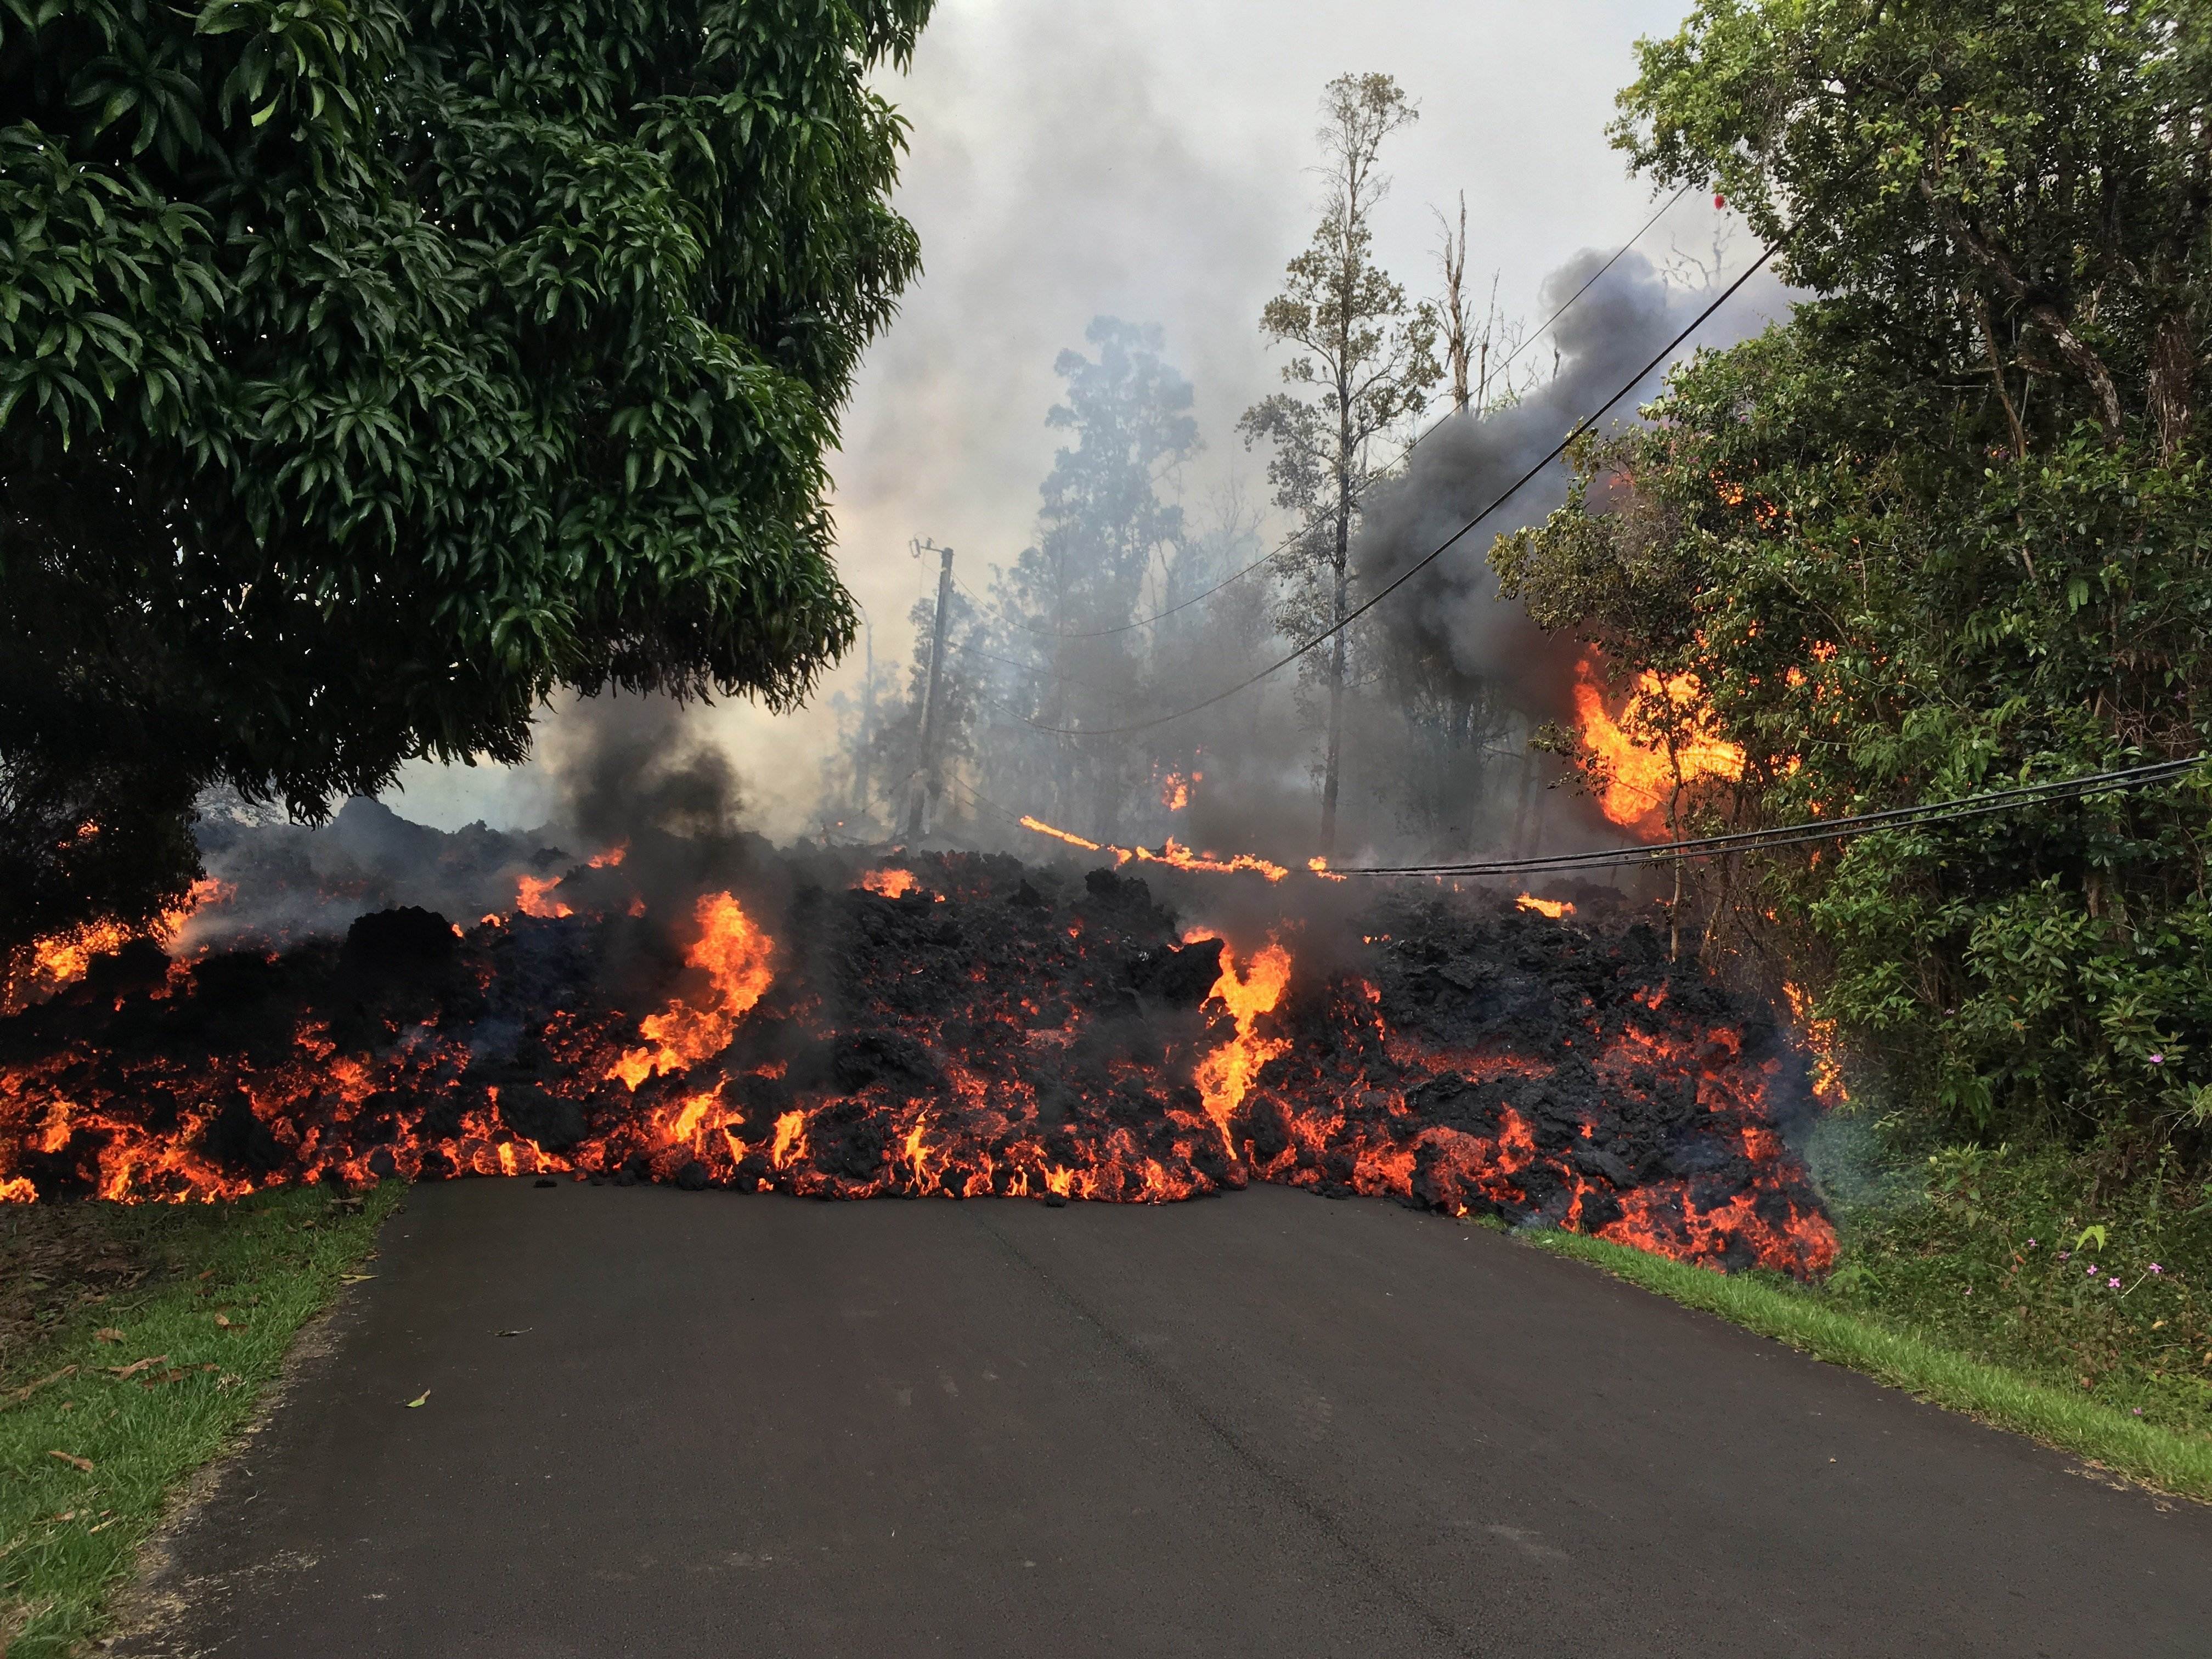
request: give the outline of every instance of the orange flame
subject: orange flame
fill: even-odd
[[[1325,857],[1316,856],[1308,861],[1308,869],[1314,874],[1324,879],[1337,881],[1348,881],[1349,877],[1332,871],[1328,866],[1328,861]]]
[[[587,861],[588,868],[609,868],[620,866],[626,857],[629,843],[624,840],[595,855]]]
[[[1843,1079],[1837,1023],[1817,1016],[1812,995],[1794,982],[1785,982],[1782,988],[1792,1017],[1804,1034],[1805,1046],[1812,1059],[1812,1090],[1816,1099],[1831,1108],[1847,1103],[1850,1097]]]
[[[1678,675],[1663,682],[1650,670],[1639,676],[1634,699],[1664,702],[1679,712],[1696,711],[1686,723],[1688,731],[1672,757],[1632,739],[1607,706],[1590,658],[1578,661],[1573,696],[1583,746],[1598,760],[1605,782],[1598,801],[1604,816],[1619,825],[1641,828],[1654,820],[1679,783],[1685,787],[1703,777],[1740,778],[1745,762],[1743,749],[1712,733],[1709,716],[1698,708],[1704,690],[1694,675]]]
[[[1194,1079],[1200,1091],[1206,1112],[1215,1125],[1231,1158],[1237,1157],[1229,1127],[1231,1117],[1245,1098],[1259,1070],[1289,1048],[1287,1039],[1258,1037],[1254,1030],[1260,1016],[1275,1009],[1289,981],[1292,960],[1288,951],[1272,939],[1240,977],[1232,951],[1224,945],[1219,975],[1208,997],[1221,1001],[1235,1019],[1236,1036],[1205,1057]]]
[[[1545,900],[1524,892],[1516,900],[1517,908],[1556,920],[1574,913],[1575,906],[1570,902]]]
[[[1162,778],[1161,805],[1169,811],[1180,811],[1188,805],[1194,787],[1203,780],[1203,773],[1194,771],[1188,775],[1172,771]]]
[[[1054,827],[1031,817],[1024,815],[1019,821],[1024,827],[1085,850],[1093,851],[1103,850],[1101,844]]]
[[[915,890],[918,884],[918,878],[912,871],[901,869],[878,869],[864,873],[860,884],[865,890],[894,900]]]
[[[559,877],[541,878],[525,875],[519,878],[517,907],[525,915],[541,919],[558,919],[572,916],[574,913],[568,905],[547,896],[562,882]]]
[[[679,998],[663,1012],[641,1021],[640,1033],[654,1047],[628,1049],[607,1073],[635,1091],[648,1076],[684,1070],[719,1054],[728,1045],[738,1019],[756,1004],[772,981],[774,941],[753,924],[732,895],[726,891],[702,896],[696,909],[701,935],[687,954],[688,964],[707,972],[716,996],[713,1006],[701,1010]]]
[[[1281,881],[1289,872],[1286,867],[1248,854],[1223,858],[1211,854],[1194,854],[1170,836],[1158,854],[1141,847],[1132,849],[1112,848],[1119,861],[1157,862],[1179,869],[1223,873],[1247,872],[1261,874],[1270,882]]]

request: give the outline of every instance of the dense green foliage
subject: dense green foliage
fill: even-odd
[[[1493,557],[1540,622],[1597,642],[1615,668],[1694,673],[1723,733],[1747,751],[1742,783],[1707,782],[1700,803],[1711,820],[1780,823],[2202,751],[2212,730],[2212,520],[2203,454],[2212,137],[2206,9],[2196,3],[1881,6],[1872,0],[1707,0],[1677,37],[1647,44],[1615,137],[1661,185],[1697,181],[1724,191],[1778,249],[1778,267],[1810,295],[1788,325],[1677,373],[1644,430],[1582,447],[1576,497],[1541,530],[1503,542]],[[1761,975],[1810,983],[1859,1056],[1917,1109],[1927,1136],[2094,1135],[2122,1167],[2167,1140],[2201,1152],[2212,1094],[2212,902],[2205,890],[2206,782],[1863,839],[1843,852],[1747,862],[1704,876],[1709,940]]]
[[[823,459],[859,355],[918,265],[914,233],[889,207],[904,129],[865,76],[910,52],[930,0],[217,0],[198,13],[139,0],[0,0],[0,917],[9,940],[103,911],[140,920],[191,878],[190,803],[211,781],[313,815],[337,793],[374,790],[409,757],[519,758],[534,705],[557,684],[752,695],[789,704],[851,639],[854,611],[831,564]]]

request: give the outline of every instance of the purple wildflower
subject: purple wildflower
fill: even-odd
[[[2057,1259],[2062,1261],[2069,1260],[2072,1253],[2067,1250],[2061,1250],[2057,1253]]]
[[[2155,1262],[2149,1264],[2148,1271],[2154,1275],[2162,1275],[2164,1270],[2160,1264]]]
[[[2139,1417],[2143,1415],[2142,1408],[2139,1407],[2133,1408],[2133,1414]]]
[[[2154,1066],[2162,1065],[2164,1060],[2163,1054],[2153,1054],[2148,1056],[2148,1063]]]
[[[2033,1249],[2037,1247],[2037,1240],[2032,1237],[2027,1241],[2027,1248]]]
[[[2119,1289],[2121,1283],[2120,1279],[2117,1277],[2112,1277],[2107,1279],[2108,1289]]]

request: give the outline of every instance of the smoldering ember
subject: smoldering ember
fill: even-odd
[[[582,855],[480,830],[445,836],[357,801],[334,831],[375,851],[331,893],[290,827],[234,830],[175,958],[147,939],[49,965],[52,994],[0,1021],[0,1180],[15,1199],[215,1200],[279,1184],[511,1175],[850,1198],[1000,1195],[1139,1203],[1194,1199],[1261,1181],[1581,1231],[1717,1266],[1820,1273],[1836,1242],[1791,1137],[1817,1110],[1808,1060],[1771,1016],[1669,955],[1644,906],[1611,888],[1377,893],[1342,883],[1023,863],[1007,855],[777,850],[751,836],[695,842],[654,832]],[[394,887],[379,868],[429,882],[455,912],[378,904]],[[366,911],[319,934],[312,917]]]

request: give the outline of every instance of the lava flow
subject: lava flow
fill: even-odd
[[[525,1173],[847,1198],[921,1194],[1152,1201],[1196,1197],[1261,1180],[1594,1234],[1693,1261],[1818,1273],[1832,1260],[1834,1237],[1789,1136],[1816,1110],[1805,1058],[1775,1021],[1679,963],[1617,895],[1585,888],[1571,924],[1488,894],[1386,898],[1340,939],[1310,938],[1293,914],[1248,942],[1181,923],[1143,881],[1109,870],[1030,869],[1007,857],[917,854],[882,872],[833,854],[768,856],[674,902],[638,873],[672,861],[647,848],[546,881],[537,908],[462,930],[421,908],[372,911],[338,938],[173,962],[147,940],[94,959],[76,985],[0,1023],[0,1194],[20,1199],[214,1200],[283,1183]]]

